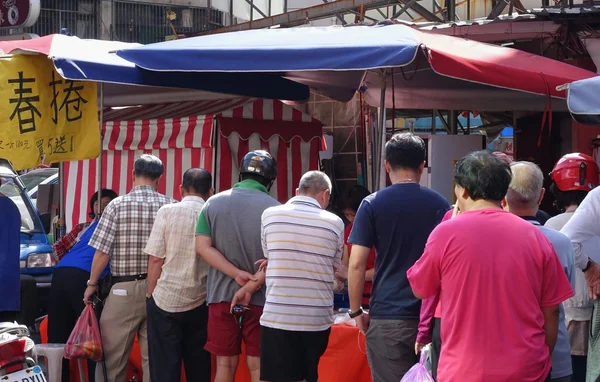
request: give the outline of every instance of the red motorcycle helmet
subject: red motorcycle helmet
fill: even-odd
[[[597,163],[591,156],[580,153],[571,153],[563,156],[559,160],[555,165],[550,175],[551,178],[559,190],[564,192],[571,191],[589,191],[599,185],[599,176],[600,170]]]

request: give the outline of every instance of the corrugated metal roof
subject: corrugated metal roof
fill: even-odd
[[[587,6],[581,6],[569,8],[555,7],[535,8],[528,11],[531,14],[537,16],[575,16],[584,15],[595,14],[600,12],[600,5],[589,5]]]
[[[454,27],[471,26],[488,25],[493,23],[497,24],[505,22],[524,22],[538,19],[537,16],[532,14],[522,14],[520,15],[505,15],[501,16],[494,20],[490,20],[486,18],[482,18],[464,21],[460,21],[445,23],[435,23],[429,22],[417,23],[413,23],[413,25],[420,29],[425,30],[433,30]]]

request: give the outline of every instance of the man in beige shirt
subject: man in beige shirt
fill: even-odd
[[[181,190],[183,198],[180,203],[166,205],[159,210],[149,239],[144,252],[149,255],[147,309],[150,372],[152,381],[167,382],[179,382],[181,375],[181,362],[184,362],[187,381],[210,382],[211,355],[204,350],[207,334],[208,309],[206,303],[208,266],[195,252],[195,229],[203,204],[213,194],[211,173],[203,169],[191,168],[184,173]]]

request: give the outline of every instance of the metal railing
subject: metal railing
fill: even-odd
[[[31,33],[41,36],[60,32],[64,27],[71,34],[81,38],[117,40],[127,42],[135,42],[144,44],[164,41],[177,35],[196,33],[225,26],[230,17],[224,12],[205,6],[178,6],[166,3],[119,0],[41,0],[41,10],[39,19],[34,26],[27,28],[18,28],[7,30],[0,30],[0,35]]]

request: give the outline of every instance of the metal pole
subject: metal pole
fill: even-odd
[[[100,216],[101,212],[102,188],[103,188],[102,181],[102,175],[103,169],[102,165],[103,159],[103,139],[104,135],[103,126],[104,119],[103,116],[104,104],[103,83],[99,83],[99,106],[100,110],[99,115],[100,141],[100,151],[99,156],[97,159],[97,182],[98,194],[99,214]]]
[[[452,135],[456,135],[457,133],[457,114],[456,110],[450,110],[448,113],[448,123],[451,136]]]
[[[65,205],[64,200],[65,196],[64,189],[64,164],[61,162],[59,165],[59,175],[58,179],[59,195],[59,211],[58,220],[56,224],[54,235],[54,240],[55,242],[59,240],[64,236],[66,232],[65,221]]]
[[[376,176],[374,184],[376,191],[380,189],[381,177],[381,169],[383,165],[383,145],[385,144],[386,134],[386,109],[385,105],[387,81],[386,80],[386,72],[385,70],[381,72],[381,88],[379,113],[378,134],[375,143],[377,157],[374,163],[376,167],[375,172]]]
[[[456,1],[454,0],[447,0],[447,13],[449,22],[453,23],[456,19]]]
[[[465,135],[470,135],[471,129],[471,124],[470,115],[471,115],[470,112],[467,116],[466,128]]]

